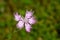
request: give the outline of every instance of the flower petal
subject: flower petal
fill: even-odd
[[[32,24],[36,23],[36,21],[34,17],[33,17],[29,19],[29,23]]]
[[[18,13],[14,14],[15,20],[18,21],[21,19],[21,15],[17,15],[19,14]]]
[[[28,24],[25,24],[25,28],[27,32],[30,32],[31,28],[32,28],[30,24],[26,23]]]
[[[24,25],[24,22],[23,21],[19,21],[17,25],[16,24],[17,28],[18,28],[22,29]]]
[[[26,15],[25,18],[31,18],[33,14],[33,12],[31,11],[26,11]]]

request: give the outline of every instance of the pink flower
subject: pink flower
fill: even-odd
[[[15,15],[15,20],[19,22],[17,24],[17,28],[18,28],[22,29],[24,26],[25,24],[25,28],[27,32],[31,32],[30,31],[32,27],[30,26],[35,23],[36,23],[36,21],[34,17],[33,16],[33,12],[31,11],[26,11],[26,13],[25,18],[24,18],[19,15],[18,14],[18,13],[15,14],[14,17]]]

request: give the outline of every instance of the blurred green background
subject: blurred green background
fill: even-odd
[[[0,40],[60,40],[60,0],[0,0]],[[31,10],[31,8],[34,12],[34,16],[36,17],[37,23],[33,25],[32,24],[32,29],[30,33],[28,33],[24,30],[26,29],[24,28],[21,30],[20,30],[16,27],[17,22],[14,20],[14,14],[13,16],[14,12],[18,12],[20,14],[24,16],[26,11],[27,10]],[[18,32],[14,32],[15,31],[16,31]],[[19,31],[17,31],[17,30],[19,30]]]

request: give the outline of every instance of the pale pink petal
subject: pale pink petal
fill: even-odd
[[[30,24],[26,23],[28,24],[25,24],[25,28],[27,32],[30,32],[31,28],[32,28]]]
[[[33,12],[31,11],[26,11],[25,19],[26,18],[31,18],[33,14]]]
[[[18,13],[14,14],[15,20],[18,21],[21,19],[21,15],[17,15],[19,14]]]
[[[24,22],[23,21],[19,21],[17,25],[17,28],[22,29],[24,26]]]
[[[29,23],[32,24],[36,23],[36,21],[34,17],[33,17],[29,19]]]

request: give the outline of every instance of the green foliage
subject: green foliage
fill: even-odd
[[[0,40],[60,40],[60,0],[0,0]],[[24,16],[25,16],[25,12],[26,12],[26,10],[31,10],[32,9],[34,11],[34,14],[33,14],[36,17],[36,20],[37,20],[36,24],[32,25],[32,29],[31,29],[31,32],[29,33],[26,32],[25,28],[23,28],[22,30],[20,30],[16,27],[17,22],[14,20],[14,12],[18,12],[20,14]],[[17,32],[15,32],[16,30]],[[17,30],[16,29],[17,29]]]

